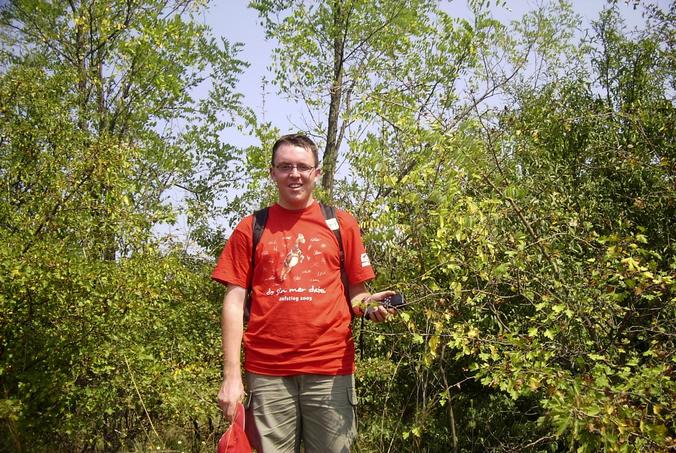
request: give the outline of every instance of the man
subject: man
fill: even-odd
[[[266,225],[255,252],[255,266],[251,268],[253,216],[246,217],[237,226],[224,248],[211,278],[228,286],[221,313],[224,362],[224,378],[217,398],[227,420],[231,420],[244,393],[240,363],[240,348],[243,337],[248,395],[246,403],[246,431],[252,446],[262,453],[299,452],[302,439],[306,452],[347,452],[356,435],[354,373],[354,345],[351,332],[351,313],[343,291],[338,243],[312,194],[320,174],[316,144],[303,134],[282,136],[273,146],[270,174],[278,189],[278,202],[269,208]],[[349,283],[349,298],[355,314],[380,323],[393,313],[377,303],[394,292],[387,291],[369,295],[364,283],[375,277],[362,242],[356,220],[346,212],[336,211],[345,254],[344,265]],[[250,315],[245,335],[243,327],[243,314],[249,281],[252,289]]]

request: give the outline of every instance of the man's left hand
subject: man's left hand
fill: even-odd
[[[397,293],[393,291],[384,291],[372,294],[365,299],[366,306],[364,316],[368,319],[374,322],[382,322],[392,315],[396,314],[396,309],[384,307],[381,303],[384,299]],[[378,305],[374,305],[377,301]]]

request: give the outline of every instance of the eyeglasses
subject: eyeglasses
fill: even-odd
[[[284,163],[282,164],[275,165],[275,169],[282,173],[289,174],[295,169],[302,174],[309,174],[315,167],[302,164],[290,164]]]

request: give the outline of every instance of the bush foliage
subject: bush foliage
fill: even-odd
[[[329,139],[326,150],[335,166],[342,142],[348,169],[326,178],[319,194],[352,211],[359,219],[378,275],[374,288],[393,288],[405,293],[410,306],[389,323],[364,326],[364,352],[356,362],[360,394],[358,451],[666,451],[675,448],[676,208],[673,5],[666,9],[640,1],[648,26],[629,34],[613,7],[602,13],[583,39],[573,32],[581,25],[567,2],[545,5],[508,26],[490,17],[489,2],[470,2],[474,21],[454,17],[434,2],[289,2],[253,2],[268,35],[280,42],[273,61],[279,91],[305,100],[314,118],[332,111],[333,125],[309,125],[307,131]],[[219,319],[221,289],[207,279],[226,230],[222,215],[233,219],[271,196],[266,178],[267,150],[278,131],[242,107],[234,86],[245,63],[236,59],[237,47],[213,39],[208,28],[195,20],[204,2],[176,1],[58,2],[15,0],[0,8],[0,175],[0,451],[212,451],[224,426],[215,401],[221,370]],[[250,126],[262,145],[241,150],[222,142],[221,132],[236,121]],[[191,227],[190,236],[177,241],[158,234],[158,225],[175,222],[182,213]],[[180,187],[188,194],[180,207],[167,202],[167,194]],[[204,99],[193,99],[188,93],[206,83],[211,88]],[[339,46],[343,54],[322,50]]]

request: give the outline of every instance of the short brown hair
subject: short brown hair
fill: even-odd
[[[301,133],[297,133],[295,134],[288,134],[281,137],[275,142],[272,148],[272,152],[271,165],[275,166],[275,157],[277,149],[282,145],[285,144],[301,147],[312,152],[314,159],[315,166],[319,166],[318,150],[317,145],[307,136]]]

